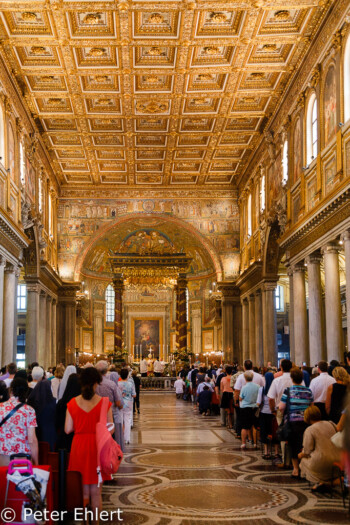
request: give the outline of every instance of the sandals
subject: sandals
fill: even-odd
[[[311,492],[316,493],[325,493],[329,491],[329,488],[324,483],[320,483],[311,488]]]
[[[246,450],[246,446],[247,445],[243,444],[239,447],[243,450]]]
[[[271,455],[269,454],[263,454],[262,459],[267,460],[271,460]]]

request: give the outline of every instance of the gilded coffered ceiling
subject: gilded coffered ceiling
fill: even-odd
[[[326,13],[327,7],[325,0],[288,0],[284,2],[271,0],[173,1],[80,1],[50,0],[0,1],[0,28],[2,52],[18,82],[51,156],[53,166],[63,187],[84,187],[93,185],[129,187],[231,187],[242,173],[262,131],[268,122]]]

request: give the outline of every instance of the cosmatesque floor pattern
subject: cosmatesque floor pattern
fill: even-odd
[[[128,447],[122,464],[113,484],[103,487],[104,510],[122,509],[123,523],[135,525],[141,524],[156,525],[227,525],[231,523],[235,525],[302,524],[349,524],[349,514],[344,510],[341,498],[312,494],[306,481],[291,479],[289,471],[281,471],[261,458],[261,451],[249,450],[243,452],[239,449],[241,442],[234,437],[232,433],[220,426],[219,417],[204,417],[197,415],[190,403],[175,399],[175,394],[150,392],[141,394],[141,414],[135,417],[131,443]]]

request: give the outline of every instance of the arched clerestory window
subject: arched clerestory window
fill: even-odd
[[[113,286],[109,284],[106,289],[105,295],[106,307],[106,322],[114,322],[115,316],[115,292]]]
[[[26,169],[25,162],[24,147],[22,139],[20,142],[20,179],[23,186],[25,183],[25,178],[26,172],[25,174]]]
[[[346,43],[344,57],[344,119],[346,123],[350,118],[350,36],[349,36]]]
[[[260,184],[260,210],[262,213],[265,209],[266,199],[265,177],[265,175],[264,173],[261,177]]]
[[[289,141],[285,140],[283,145],[282,164],[283,173],[282,177],[282,181],[283,185],[287,184],[289,176],[289,172],[288,155],[288,142]]]
[[[5,166],[5,146],[4,148],[5,140],[5,129],[4,114],[3,109],[1,103],[0,106],[0,163]]]
[[[308,166],[317,156],[318,150],[318,111],[316,94],[314,92],[309,99],[307,114],[307,162]]]
[[[247,234],[249,238],[252,234],[252,197],[251,192],[248,197],[247,204]]]

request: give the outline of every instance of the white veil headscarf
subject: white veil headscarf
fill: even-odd
[[[69,365],[65,370],[62,380],[60,383],[58,390],[57,401],[61,399],[62,398],[66,388],[68,380],[70,375],[78,373],[77,372],[76,367],[73,365]]]

